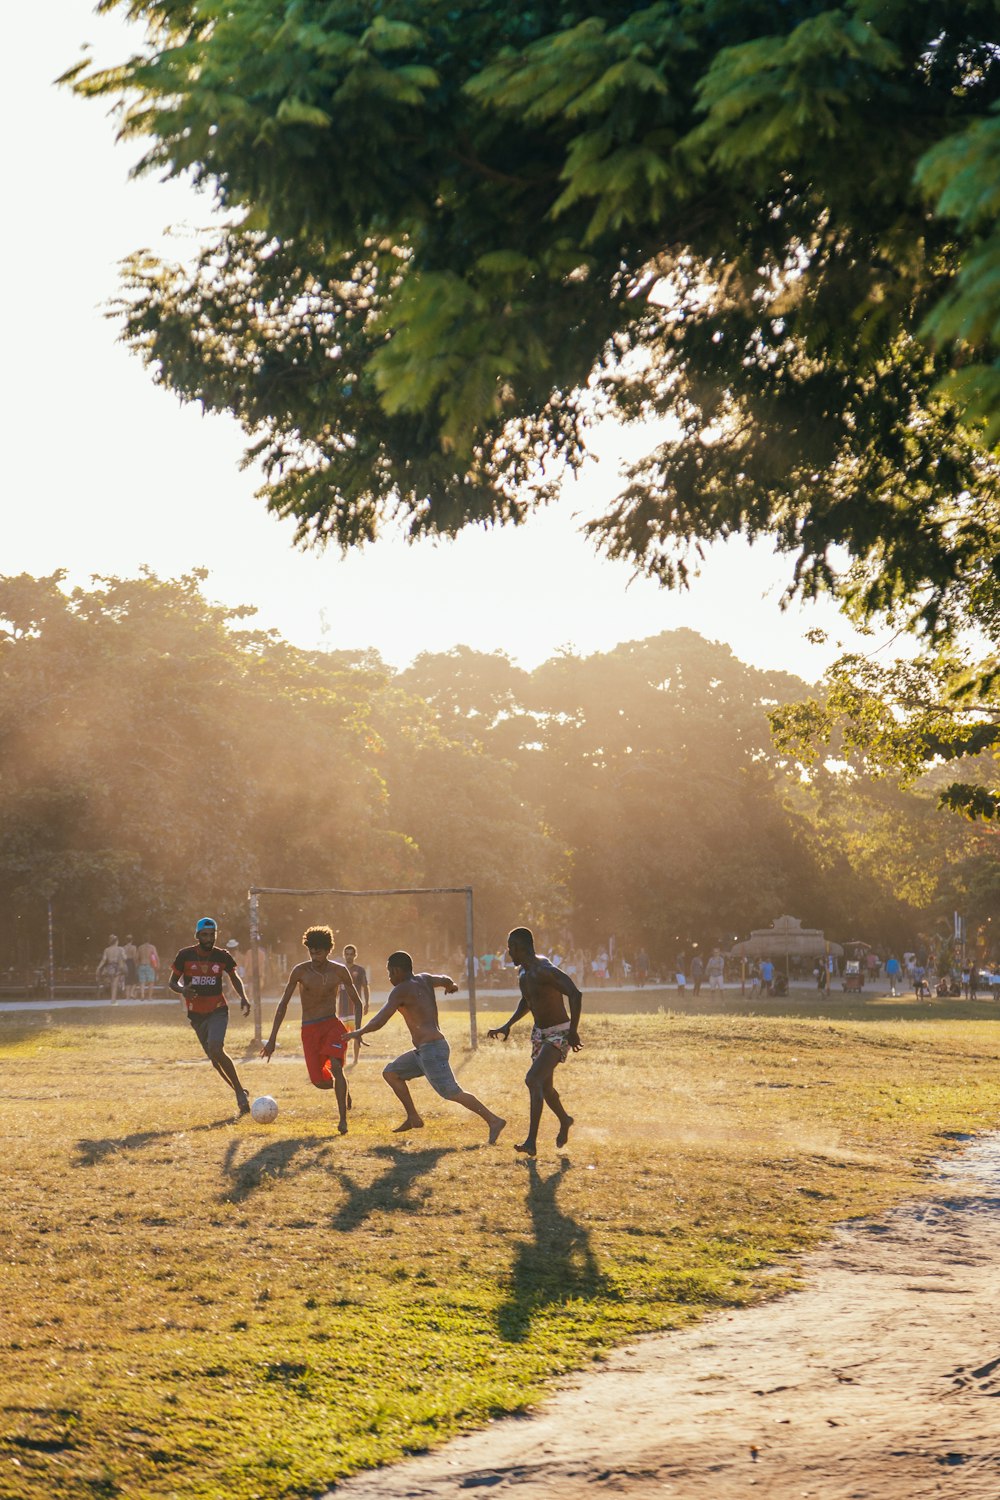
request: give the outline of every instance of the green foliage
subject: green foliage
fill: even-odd
[[[551,943],[597,948],[614,933],[624,952],[642,942],[654,957],[670,960],[679,942],[725,940],[788,909],[818,925],[880,933],[899,942],[939,900],[937,878],[917,881],[885,852],[925,835],[926,800],[902,796],[887,814],[857,818],[858,787],[803,791],[798,765],[786,768],[772,751],[767,713],[777,708],[790,720],[804,685],[785,674],[756,672],[690,631],[671,632],[584,659],[564,653],[528,674],[503,655],[468,650],[421,656],[404,672],[394,673],[374,653],[306,652],[252,626],[251,611],[208,604],[198,572],[183,581],[106,579],[66,592],[59,577],[0,579],[0,951],[22,966],[43,954],[45,905],[52,898],[66,962],[98,956],[109,931],[147,929],[165,947],[204,908],[244,936],[248,885],[365,888],[474,885],[480,943],[493,948],[513,924],[528,921]],[[365,911],[339,903],[331,918],[367,947],[401,943],[390,921],[448,960],[465,935],[452,907]],[[268,940],[294,951],[307,912],[292,905],[266,913]],[[935,872],[969,853],[958,835],[955,855],[942,844]],[[858,768],[864,797],[881,796]]]
[[[989,924],[1000,888],[1000,773],[1000,678],[994,658],[970,666],[965,656],[955,652],[882,666],[857,654],[841,658],[829,672],[820,697],[776,707],[770,715],[776,746],[820,806],[834,805],[839,819],[852,806],[856,812],[856,832],[843,831],[853,870],[866,872],[881,889],[887,885],[930,915],[961,911],[968,917],[973,938],[990,948]],[[963,821],[943,820],[931,811],[935,806],[962,815]],[[954,780],[956,763],[961,765],[964,780]]]
[[[796,560],[798,590],[839,588],[859,612],[893,611],[939,635],[963,624],[972,592],[995,613],[998,578],[998,435],[995,7],[991,0],[930,0],[918,7],[857,0],[820,11],[808,0],[663,0],[643,7],[611,2],[587,13],[548,4],[486,8],[460,0],[246,0],[236,8],[204,0],[117,0],[146,38],[118,69],[67,74],[78,92],[123,104],[122,131],[149,144],[142,169],[189,177],[212,193],[227,217],[192,267],[134,260],[120,312],[127,341],[172,391],[243,422],[270,507],[297,520],[300,540],[354,546],[400,515],[412,531],[452,534],[469,522],[517,521],[583,459],[592,418],[671,419],[673,435],[642,457],[591,532],[598,545],[667,583],[682,582],[705,539],[771,533]],[[841,548],[856,562],[841,579]]]

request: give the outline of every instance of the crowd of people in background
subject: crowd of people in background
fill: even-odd
[[[624,950],[613,938],[590,947],[579,946],[568,932],[546,943],[545,952],[582,989],[668,987],[681,996],[721,992],[726,985],[737,985],[752,996],[779,997],[787,993],[789,982],[813,981],[817,991],[883,989],[891,997],[976,999],[1000,987],[1000,974],[948,944],[922,945],[901,953],[887,948],[885,956],[866,944],[853,944],[843,956],[830,954],[813,959],[763,957],[752,959],[730,956],[719,946],[708,948],[695,943],[666,956],[652,957],[644,945]],[[112,1000],[146,1000],[163,994],[165,981],[156,944],[147,938],[137,943],[130,932],[121,940],[112,932],[96,966],[95,979],[98,996]],[[519,979],[504,942],[477,953],[472,964],[477,989],[487,991],[516,989]],[[259,943],[255,964],[262,992],[281,985],[297,959],[290,945]],[[242,981],[250,988],[254,978],[254,953],[251,945],[233,937],[226,945]],[[464,948],[440,946],[438,968],[455,975],[463,989],[467,987],[468,960]],[[350,962],[356,961],[356,950],[350,945]]]

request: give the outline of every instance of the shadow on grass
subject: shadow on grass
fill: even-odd
[[[533,1241],[520,1243],[512,1266],[508,1294],[496,1313],[499,1333],[506,1342],[519,1343],[528,1337],[534,1317],[545,1308],[576,1300],[588,1300],[611,1295],[611,1285],[600,1271],[590,1245],[589,1231],[557,1206],[556,1192],[571,1164],[565,1159],[545,1178],[531,1158],[525,1163],[530,1176],[526,1204],[531,1217]]]
[[[251,1156],[241,1161],[237,1160],[242,1142],[234,1139],[227,1148],[222,1163],[223,1174],[229,1178],[229,1187],[220,1194],[220,1202],[238,1204],[244,1202],[255,1192],[270,1185],[277,1179],[296,1175],[314,1168],[325,1153],[321,1150],[317,1156],[315,1137],[282,1139],[262,1146]],[[293,1161],[303,1149],[308,1149],[309,1155],[291,1171]]]
[[[416,1180],[431,1170],[443,1156],[452,1154],[454,1148],[444,1147],[413,1149],[388,1145],[375,1148],[372,1154],[391,1163],[387,1170],[368,1187],[361,1187],[343,1169],[336,1169],[336,1176],[346,1198],[331,1220],[331,1227],[339,1232],[351,1232],[375,1212],[416,1212],[421,1204],[410,1195]]]
[[[76,1142],[77,1159],[71,1164],[76,1167],[89,1167],[101,1164],[110,1157],[123,1152],[136,1151],[179,1136],[221,1129],[233,1126],[233,1116],[229,1115],[221,1119],[179,1130],[137,1132],[124,1137],[92,1139],[84,1138]]]

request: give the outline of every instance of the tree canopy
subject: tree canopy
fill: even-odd
[[[190,175],[215,196],[226,217],[190,266],[134,256],[121,309],[126,340],[180,397],[238,416],[263,467],[268,505],[297,520],[299,540],[353,545],[375,535],[388,516],[403,516],[411,533],[454,533],[469,522],[518,521],[584,458],[595,419],[670,419],[591,529],[596,544],[668,583],[684,577],[701,542],[733,533],[773,533],[796,558],[797,586],[807,592],[836,583],[862,611],[905,608],[918,626],[941,631],[998,590],[1000,389],[1000,237],[996,170],[1000,88],[994,0],[859,0],[824,7],[813,0],[679,0],[634,4],[486,6],[464,0],[104,0],[101,9],[123,9],[145,38],[118,68],[67,73],[78,92],[118,102],[123,133],[147,142],[141,170]],[[836,573],[840,547],[854,560],[846,579]]]
[[[772,750],[767,715],[803,697],[804,684],[786,674],[757,672],[691,631],[674,631],[585,658],[564,652],[528,673],[500,655],[459,650],[423,656],[399,673],[371,653],[303,651],[252,624],[252,610],[223,608],[204,599],[202,575],[168,581],[149,574],[67,590],[61,576],[0,578],[0,967],[43,951],[46,899],[53,900],[64,961],[96,960],[110,931],[151,934],[164,948],[189,934],[192,918],[208,910],[245,941],[247,886],[369,888],[474,885],[480,949],[495,949],[511,926],[527,921],[548,941],[597,950],[614,934],[626,954],[639,945],[668,962],[681,944],[725,942],[787,910],[831,932],[902,945],[933,925],[964,885],[984,893],[997,883],[976,832],[956,820],[933,829],[933,799],[879,783],[859,763],[850,779]],[[325,920],[375,954],[411,943],[442,962],[464,938],[464,910],[443,900],[416,908],[272,903],[264,913],[266,938],[294,952],[306,921]]]

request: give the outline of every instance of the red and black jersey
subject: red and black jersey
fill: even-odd
[[[172,967],[174,974],[183,987],[186,1006],[189,1013],[206,1014],[227,1005],[222,986],[223,973],[227,973],[231,976],[236,973],[237,965],[230,952],[213,947],[208,953],[198,944],[181,950],[174,959]]]

